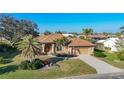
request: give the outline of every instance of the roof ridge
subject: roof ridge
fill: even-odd
[[[93,46],[96,45],[92,43],[86,40],[85,40],[78,38],[74,38],[74,40],[73,38],[68,46]]]

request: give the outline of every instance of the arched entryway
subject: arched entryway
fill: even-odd
[[[49,44],[45,44],[45,48],[44,52],[48,53],[49,51],[50,53],[52,44],[48,43]]]
[[[76,55],[80,55],[80,50],[77,48],[73,47],[72,49],[71,47],[71,54]]]

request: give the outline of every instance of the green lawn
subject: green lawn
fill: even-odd
[[[5,64],[0,64],[0,78],[7,79],[5,78],[10,79],[32,79],[49,78],[59,78],[71,76],[83,75],[90,74],[95,74],[96,72],[96,70],[85,63],[78,59],[68,60],[64,60],[59,58],[53,57],[52,58],[48,56],[41,56],[37,58],[39,58],[43,60],[44,60],[48,59],[49,61],[57,63],[60,67],[58,68],[44,69],[43,71],[42,69],[36,70],[19,70],[17,69],[17,65],[21,63],[20,62],[24,60],[24,58],[19,55],[16,55],[19,53],[13,53],[9,52],[11,53],[6,53],[4,54],[0,53],[0,55],[5,57],[7,59],[11,59],[12,62]]]
[[[105,55],[106,53],[106,57],[102,58],[100,58],[109,64],[110,64],[114,66],[119,68],[124,69],[124,62],[118,60],[118,59],[116,55],[116,53],[112,53],[104,52]]]
[[[37,79],[44,78],[42,79],[53,78],[59,78],[71,76],[82,75],[91,74],[95,74],[96,72],[96,70],[85,63],[78,59],[74,59],[72,60],[64,60],[60,61],[57,63],[60,67],[61,68],[56,68],[41,70],[42,69],[38,70],[18,70],[16,69],[16,65],[11,65],[1,66],[0,69],[0,78],[7,79]]]

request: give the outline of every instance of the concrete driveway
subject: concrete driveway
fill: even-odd
[[[78,58],[86,63],[96,69],[98,74],[112,73],[115,73],[123,71],[122,70],[111,65],[106,63],[106,62],[100,60],[92,56],[88,55],[80,55]]]

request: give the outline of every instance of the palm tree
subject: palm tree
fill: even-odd
[[[32,35],[28,35],[30,36],[25,36],[24,39],[23,37],[21,41],[16,44],[18,44],[18,48],[21,52],[22,56],[24,57],[31,62],[32,62],[32,61],[35,57],[35,56],[40,54],[41,52],[41,48],[42,50],[41,45],[37,40],[32,37]]]
[[[82,29],[83,33],[86,37],[87,40],[88,36],[89,35],[93,34],[93,29],[89,28],[84,28],[86,29]]]
[[[54,40],[54,43],[57,45],[55,46],[59,48],[63,46],[64,46],[68,43],[68,39],[66,37],[62,37],[64,38]]]

